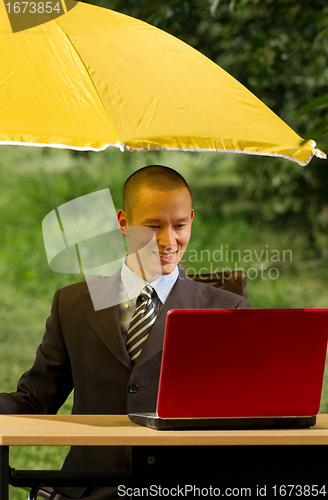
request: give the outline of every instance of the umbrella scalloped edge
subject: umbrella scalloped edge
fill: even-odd
[[[89,146],[83,147],[61,144],[53,144],[30,142],[8,141],[0,141],[0,145],[5,145],[26,146],[45,147],[49,147],[59,149],[68,149],[80,151],[96,151],[94,152],[102,151],[110,147],[115,147],[119,149],[123,152],[127,148],[125,148],[124,144],[120,143],[114,144],[106,144],[100,148],[96,148]]]
[[[321,159],[327,159],[327,155],[320,150],[315,148],[316,144],[315,142],[311,140],[312,146],[313,148],[306,160],[303,162],[293,157],[277,153],[261,152],[238,150],[216,149],[204,148],[206,149],[196,148],[173,148],[157,146],[140,148],[132,148],[121,143],[113,144],[106,144],[98,149],[90,146],[82,147],[60,144],[52,144],[28,142],[8,141],[0,141],[0,145],[18,145],[25,146],[50,147],[60,149],[68,149],[82,151],[96,151],[94,152],[102,151],[110,147],[114,147],[119,149],[123,152],[126,151],[134,153],[138,152],[155,151],[163,150],[168,151],[197,152],[206,152],[229,153],[246,154],[262,156],[278,157],[287,159],[295,162],[302,166],[308,165],[312,158],[315,156]]]
[[[228,153],[245,154],[261,156],[268,156],[273,157],[284,158],[295,162],[302,166],[308,165],[312,158],[315,156],[321,159],[327,159],[327,155],[318,149],[313,149],[306,160],[302,162],[293,157],[277,153],[268,153],[251,151],[239,150],[215,149],[184,148],[174,148],[154,147],[135,149],[124,146],[124,151],[135,152],[140,152],[160,150],[172,151],[195,152],[207,152]]]

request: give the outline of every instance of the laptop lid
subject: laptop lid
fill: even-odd
[[[167,315],[167,319],[157,405],[157,415],[163,419],[178,418],[227,418],[291,416],[315,416],[319,410],[326,354],[328,330],[328,309],[275,309],[269,310],[244,309],[239,310],[172,310]]]

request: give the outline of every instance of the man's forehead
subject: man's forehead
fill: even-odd
[[[177,219],[190,218],[192,207],[192,198],[188,189],[184,186],[169,190],[165,190],[155,189],[146,185],[141,185],[130,199],[128,205],[131,218],[136,218],[134,217],[145,219],[150,222],[154,222],[157,220],[162,220],[170,216],[171,219]]]
[[[189,199],[192,205],[192,197],[190,192],[187,187],[183,186],[178,187],[173,189],[162,189],[154,188],[150,186],[146,185],[142,185],[135,191],[131,203],[132,207],[145,202],[148,201],[160,199],[166,201],[173,200],[178,206],[180,202],[184,202]]]

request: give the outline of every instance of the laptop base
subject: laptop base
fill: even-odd
[[[253,429],[296,428],[308,428],[316,424],[316,416],[296,417],[278,417],[224,418],[209,418],[163,419],[155,414],[144,413],[135,414],[133,413],[128,415],[129,419],[133,422],[157,430],[194,430],[215,429],[219,430],[232,429]]]

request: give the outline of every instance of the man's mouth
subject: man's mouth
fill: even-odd
[[[167,253],[155,251],[153,253],[161,259],[170,260],[172,260],[174,257],[176,253],[177,252],[169,252]]]

